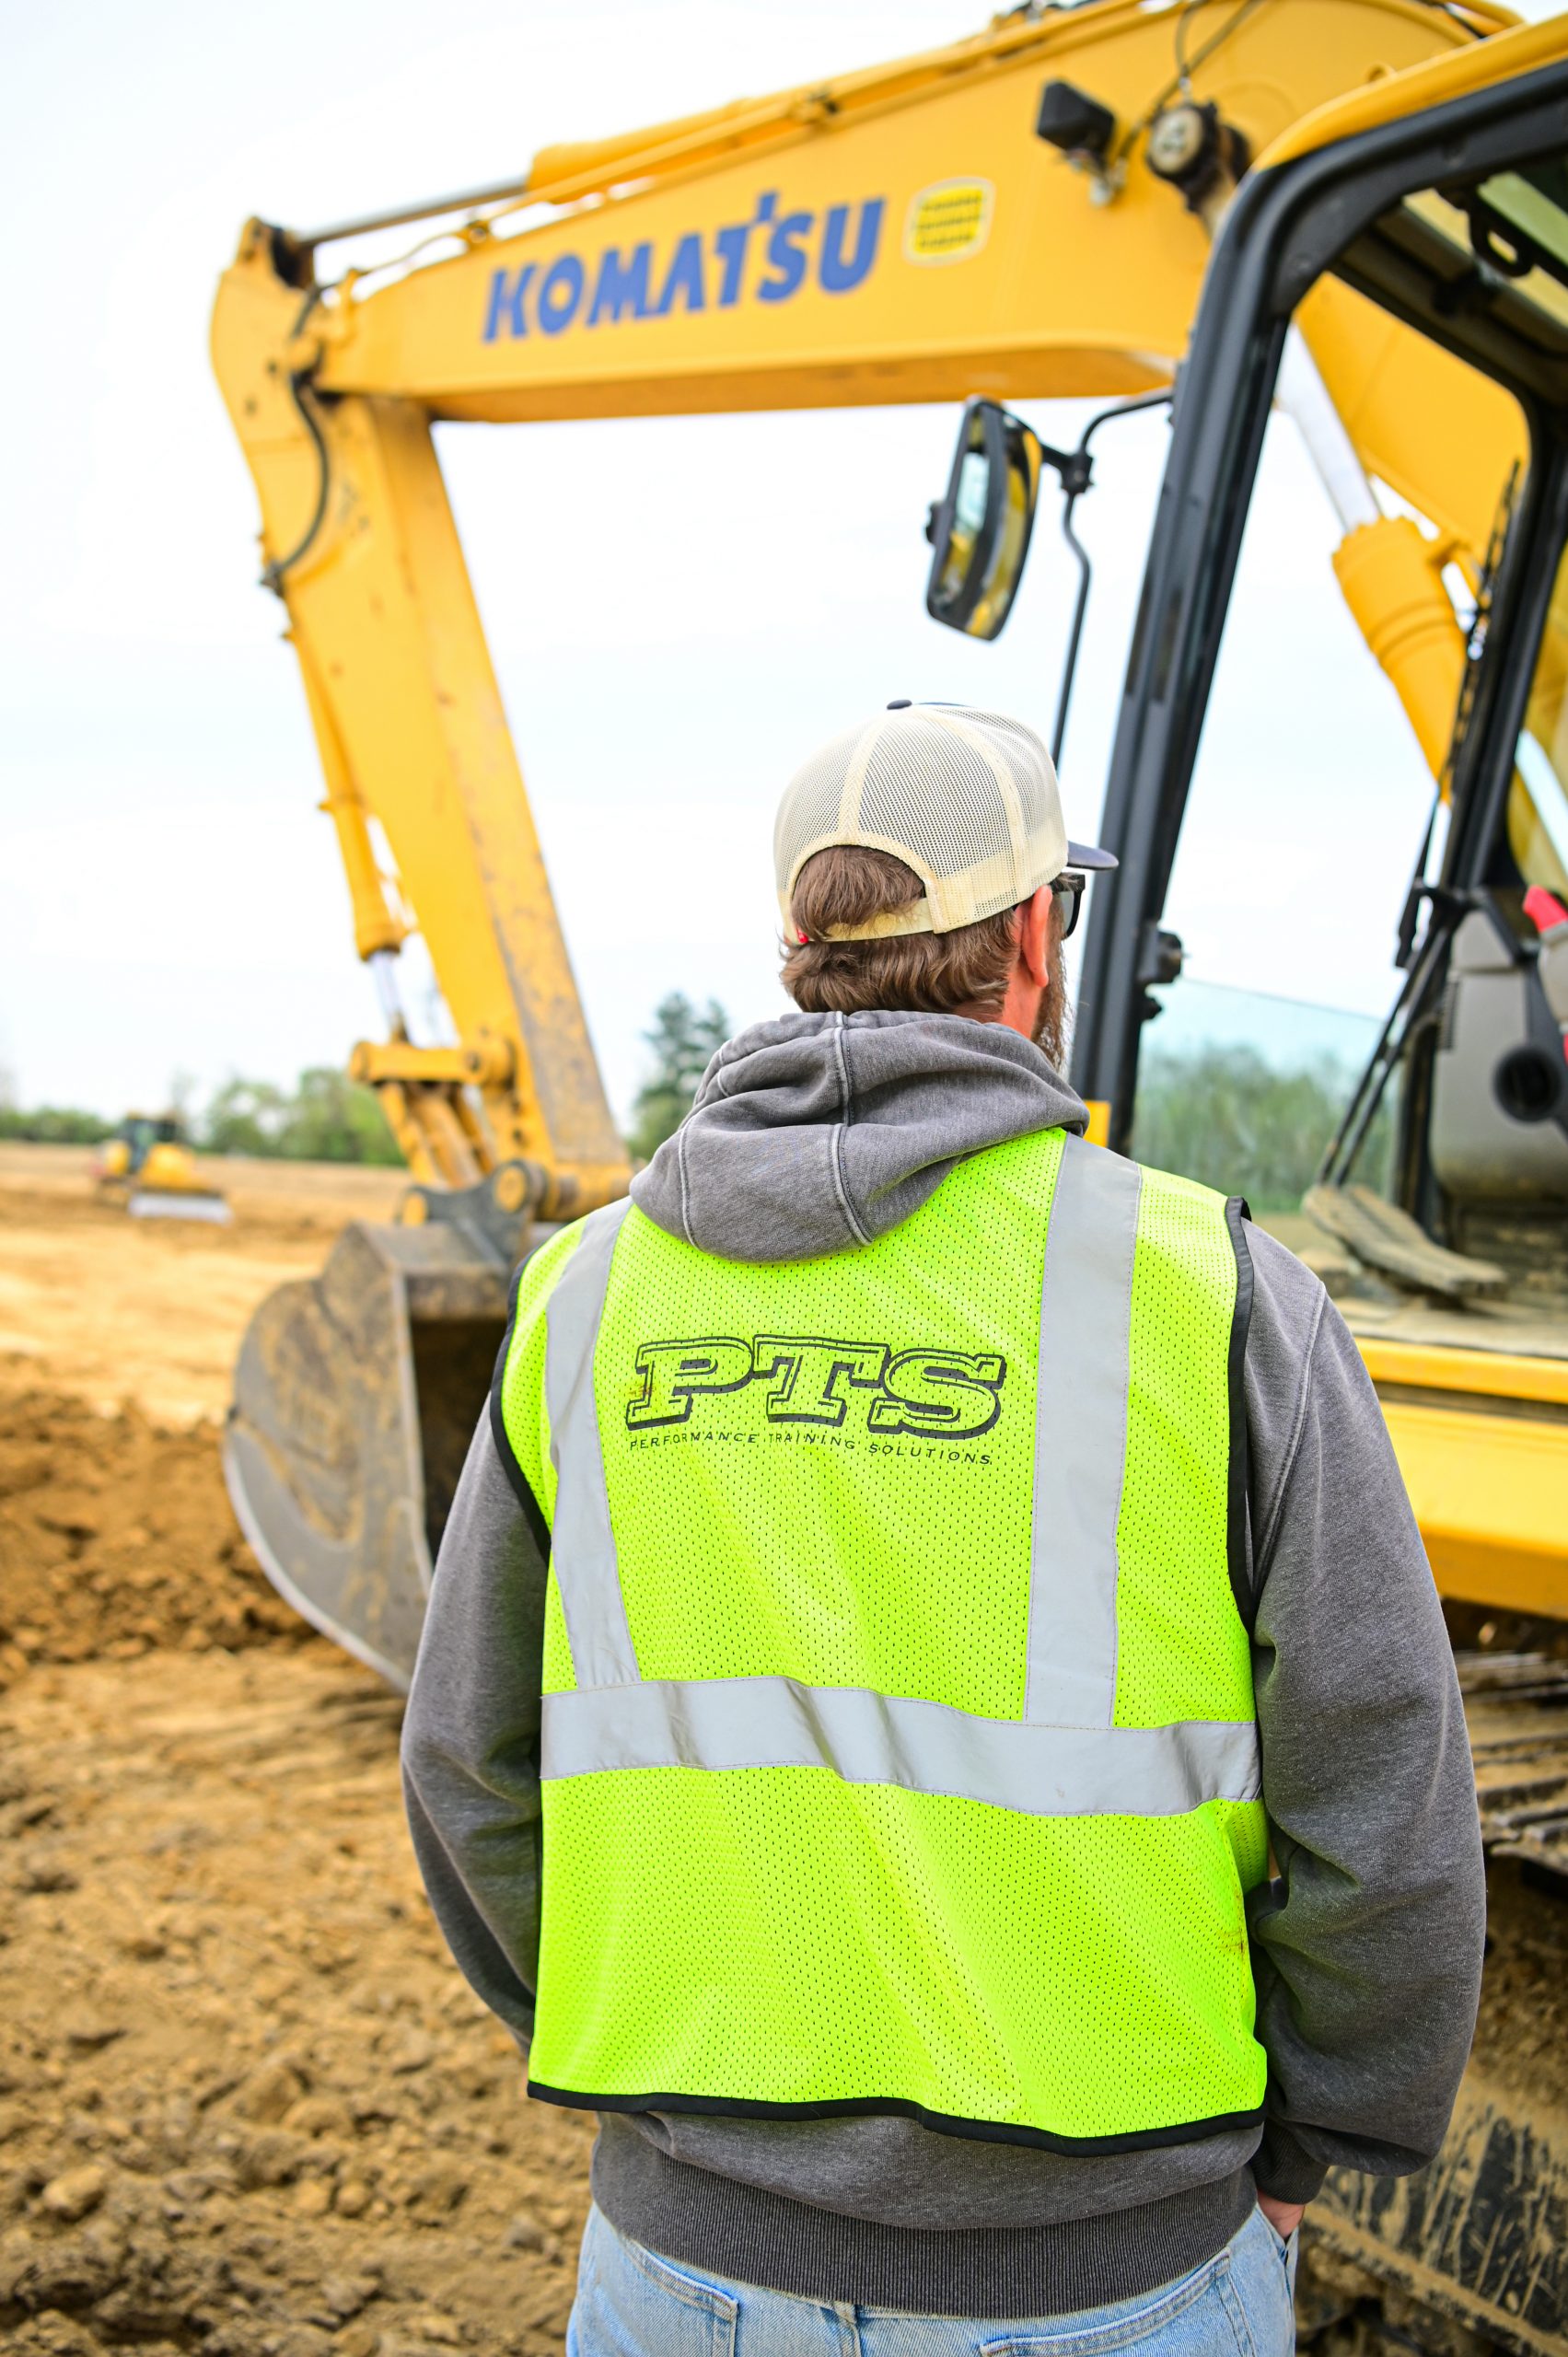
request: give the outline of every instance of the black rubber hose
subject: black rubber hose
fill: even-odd
[[[288,380],[292,400],[315,447],[319,464],[318,492],[313,512],[301,538],[287,554],[263,566],[261,584],[281,597],[283,577],[305,556],[318,536],[326,515],[331,480],[329,451],[319,424],[304,396],[310,371],[293,372]],[[318,291],[312,289],[296,323],[295,335],[298,335],[319,298]]]

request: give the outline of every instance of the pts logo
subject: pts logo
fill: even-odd
[[[920,1348],[894,1351],[889,1344],[790,1336],[758,1336],[749,1341],[729,1338],[686,1339],[645,1343],[635,1353],[640,1388],[626,1410],[626,1424],[633,1433],[690,1422],[694,1403],[720,1395],[743,1393],[755,1382],[767,1383],[763,1404],[769,1424],[842,1427],[855,1392],[866,1394],[865,1429],[874,1435],[968,1440],[987,1433],[998,1419],[1007,1364],[1002,1355]]]

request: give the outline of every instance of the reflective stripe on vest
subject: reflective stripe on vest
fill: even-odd
[[[1030,1722],[1109,1729],[1113,1716],[1117,1647],[1118,1527],[1126,1447],[1132,1273],[1142,1178],[1140,1167],[1069,1138],[1064,1145],[1049,1222],[1041,1296],[1026,1715]],[[1081,1575],[1069,1582],[1049,1577],[1051,1554],[1071,1556]],[[1065,1490],[1050,1473],[1064,1458],[1085,1470]]]
[[[849,1687],[809,1687],[782,1677],[731,1679],[649,1681],[627,1688],[568,1691],[544,1696],[543,1775],[547,1780],[631,1769],[684,1766],[715,1771],[768,1766],[829,1767],[842,1781],[965,1798],[1028,1815],[1156,1817],[1186,1813],[1214,1798],[1248,1802],[1259,1793],[1256,1728],[1252,1722],[1188,1722],[1168,1727],[1102,1729],[996,1720],[926,1701],[893,1698]]]
[[[607,1492],[591,1366],[615,1241],[631,1205],[624,1200],[592,1214],[547,1307],[546,1391],[558,1484],[552,1554],[579,1689],[543,1696],[542,1774],[547,1779],[640,1767],[824,1765],[850,1782],[880,1782],[977,1800],[1028,1814],[1157,1816],[1189,1810],[1209,1800],[1250,1801],[1260,1793],[1256,1721],[1190,1722],[1152,1730],[1114,1726],[1119,1519],[1125,1446],[1132,1281],[1142,1174],[1138,1167],[1067,1137],[1049,1223],[1042,1295],[1025,1724],[848,1688],[807,1688],[782,1678],[642,1682],[627,1620]],[[1073,1582],[1047,1576],[1047,1528],[1052,1554],[1071,1551],[1082,1575]],[[1052,1472],[1063,1459],[1088,1469],[1089,1479],[1063,1491]]]
[[[618,1688],[636,1681],[638,1671],[629,1630],[607,1492],[593,1379],[594,1353],[616,1237],[632,1204],[626,1198],[588,1216],[581,1239],[551,1296],[547,1315],[545,1390],[558,1482],[552,1551],[578,1679],[586,1687]]]

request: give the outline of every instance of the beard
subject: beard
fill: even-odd
[[[1050,979],[1041,995],[1032,1032],[1033,1040],[1059,1074],[1064,1074],[1071,1039],[1071,1010],[1067,994],[1067,976],[1063,951],[1060,942],[1052,945]]]

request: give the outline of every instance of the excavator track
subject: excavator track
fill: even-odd
[[[1335,2170],[1312,2210],[1299,2298],[1303,2341],[1324,2357],[1369,2357],[1403,2349],[1458,2357],[1501,2349],[1514,2357],[1564,2357],[1568,2350],[1568,1662],[1537,1653],[1463,1653],[1456,1656],[1474,1762],[1488,1871],[1489,1937],[1480,2018],[1472,2056],[1447,2137],[1434,2163],[1411,2178],[1377,2178]]]
[[[1557,1878],[1562,1898],[1568,1900],[1568,1663],[1536,1653],[1497,1655],[1461,1654],[1457,1660],[1477,1780],[1483,1839],[1490,1857],[1514,1860],[1537,1875]]]

